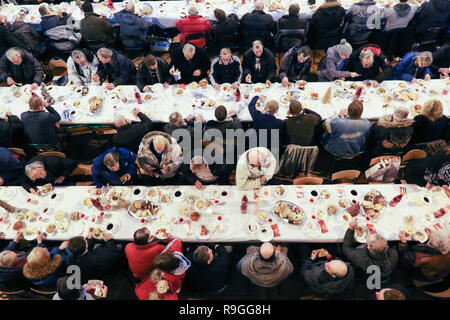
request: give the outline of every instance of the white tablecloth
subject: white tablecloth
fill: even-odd
[[[189,85],[183,95],[176,95],[175,85],[163,90],[162,85],[152,86],[151,100],[145,100],[146,93],[141,94],[144,102],[138,105],[134,95],[135,86],[121,86],[111,91],[106,90],[104,86],[89,86],[89,92],[85,97],[81,96],[81,89],[74,86],[49,86],[50,93],[56,101],[54,107],[62,115],[62,124],[80,124],[113,123],[116,114],[121,114],[132,120],[140,121],[132,115],[133,108],[137,107],[155,122],[167,122],[171,113],[177,111],[186,117],[190,114],[196,115],[201,114],[206,121],[215,119],[214,110],[217,105],[223,104],[228,111],[235,110],[238,114],[238,118],[243,121],[252,121],[248,108],[248,104],[254,95],[259,94],[266,96],[266,101],[275,100],[279,103],[280,108],[276,116],[281,119],[286,119],[288,104],[283,104],[282,97],[290,89],[282,87],[280,83],[274,83],[271,88],[266,89],[263,84],[253,85],[241,85],[241,100],[237,103],[233,92],[215,90],[212,86],[208,85],[207,89],[198,88],[194,90]],[[411,109],[409,117],[412,118],[418,113],[412,110],[415,104],[423,105],[428,99],[437,98],[443,102],[445,115],[450,116],[450,96],[448,92],[450,88],[450,80],[432,80],[420,83],[425,85],[405,83],[407,88],[399,88],[399,81],[385,81],[379,86],[387,91],[380,94],[375,88],[364,86],[361,98],[364,104],[363,118],[375,119],[392,113],[395,107],[403,105]],[[347,108],[357,90],[350,88],[353,82],[345,82],[342,86],[338,86],[334,83],[309,83],[304,90],[297,90],[293,84],[293,96],[297,96],[302,105],[320,114],[324,119],[337,115],[342,108]],[[20,117],[21,112],[28,111],[28,101],[31,96],[29,85],[19,88],[21,96],[17,98],[13,96],[13,89],[9,87],[0,87],[0,116],[6,112],[10,112]],[[405,102],[394,99],[386,103],[387,96],[392,97],[393,91],[404,90],[418,93],[418,100]],[[89,115],[89,99],[96,95],[102,96],[104,107],[98,115]],[[200,106],[201,101],[200,96],[213,99],[216,103],[214,107],[208,108]],[[333,88],[331,102],[323,105],[321,99],[329,87]],[[311,93],[319,93],[319,100],[311,100]],[[261,92],[254,91],[257,86],[263,87]],[[124,96],[128,98],[126,104],[120,99]],[[40,96],[40,88],[34,92]],[[248,99],[244,99],[244,93],[248,93]],[[263,103],[259,108],[263,110]],[[73,105],[79,102],[78,106]]]
[[[224,242],[259,241],[259,232],[251,233],[247,228],[249,219],[255,219],[256,211],[265,210],[268,214],[265,224],[257,224],[271,229],[271,225],[277,224],[281,235],[272,240],[279,242],[342,242],[348,223],[341,219],[344,211],[339,208],[337,215],[323,218],[329,231],[312,236],[305,233],[306,225],[314,220],[312,216],[317,215],[320,209],[327,211],[328,204],[338,205],[338,199],[345,198],[349,201],[355,199],[360,202],[365,193],[376,189],[385,196],[387,203],[378,220],[367,221],[362,211],[357,218],[361,225],[372,222],[377,232],[389,240],[398,240],[398,233],[405,225],[405,218],[409,216],[414,218],[414,228],[418,231],[428,227],[433,230],[441,227],[450,231],[450,212],[439,218],[434,217],[433,212],[447,206],[447,212],[450,203],[444,191],[431,191],[412,185],[323,185],[321,186],[284,186],[286,192],[280,197],[255,200],[254,191],[243,192],[233,186],[217,186],[219,194],[215,199],[220,201],[218,205],[214,204],[206,210],[198,210],[201,216],[199,221],[190,223],[191,230],[188,226],[188,217],[180,224],[178,209],[180,205],[186,204],[186,201],[177,201],[161,205],[161,209],[153,222],[142,223],[137,219],[130,216],[125,209],[106,211],[102,218],[98,219],[100,211],[92,207],[88,208],[83,205],[84,199],[90,196],[88,192],[89,187],[59,187],[45,197],[32,196],[20,187],[0,187],[0,198],[17,207],[34,211],[37,215],[34,222],[25,221],[27,229],[38,225],[44,232],[49,222],[54,222],[54,210],[64,210],[68,221],[68,214],[73,211],[79,211],[87,216],[80,221],[70,223],[67,231],[49,235],[47,239],[62,240],[79,235],[86,235],[90,227],[105,229],[111,223],[117,225],[113,229],[113,238],[123,240],[131,240],[135,230],[145,225],[153,232],[162,227],[169,229],[174,237],[190,242]],[[305,222],[300,225],[287,224],[272,212],[274,204],[279,200],[289,201],[301,207],[305,213]],[[179,199],[183,200],[183,196],[193,194],[204,199],[208,197],[206,193],[198,190],[192,186],[160,187],[160,192],[171,194],[173,200],[175,191],[181,191],[182,195]],[[16,220],[14,214],[6,214],[6,210],[0,209],[0,232],[5,233],[5,238],[14,238],[15,232],[11,229]],[[206,239],[198,237],[196,230],[203,224],[213,231],[211,237]],[[389,207],[389,201],[401,192],[400,187],[406,188],[406,194],[397,206]],[[249,200],[248,210],[246,214],[240,213],[240,202],[245,193]],[[129,200],[135,200],[132,195],[135,188],[142,189],[141,195],[147,194],[148,187],[128,187],[130,193]],[[320,199],[321,192],[326,189],[331,193],[331,198],[324,200]],[[426,195],[431,201],[427,204],[422,200],[423,205],[418,205],[418,198],[422,199]],[[310,195],[313,189],[319,193],[318,199]],[[215,231],[214,226],[219,223],[222,231]],[[219,196],[224,190],[229,194],[225,197]],[[50,198],[53,193],[58,194],[54,201]],[[357,191],[357,196],[352,195],[351,190]],[[189,229],[193,233],[188,236]],[[44,214],[45,208],[50,209]],[[275,186],[265,188],[274,189]],[[33,236],[27,238],[32,240]]]

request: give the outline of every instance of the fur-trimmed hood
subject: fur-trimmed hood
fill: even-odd
[[[392,120],[394,121],[389,121],[384,118],[380,118],[377,123],[378,126],[386,128],[404,128],[409,127],[413,125],[414,121],[413,119],[407,119],[403,121],[398,121]]]
[[[341,6],[340,2],[336,1],[332,2],[327,2],[318,7],[318,11],[320,9],[324,9],[333,7],[337,7]]]
[[[33,281],[35,281],[43,279],[55,272],[60,266],[63,261],[62,256],[58,254],[53,257],[53,258],[49,263],[44,265],[32,266],[31,264],[27,263],[25,265],[23,269],[23,274],[24,272],[25,277]]]

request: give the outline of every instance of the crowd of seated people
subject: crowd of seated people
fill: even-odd
[[[141,92],[149,92],[153,84],[188,84],[206,79],[217,91],[222,83],[229,83],[235,88],[241,83],[280,83],[284,86],[296,81],[371,80],[374,88],[387,79],[412,82],[449,77],[450,46],[444,45],[434,52],[410,50],[395,66],[388,61],[379,42],[357,45],[367,30],[362,30],[368,19],[368,9],[375,1],[364,0],[353,5],[347,13],[337,1],[328,1],[317,9],[310,20],[300,18],[298,4],[289,6],[289,14],[276,22],[264,10],[264,4],[257,0],[253,11],[239,19],[218,9],[213,12],[218,22],[211,22],[199,15],[196,6],[189,8],[189,15],[176,23],[182,46],[172,51],[170,62],[148,53],[137,67],[128,55],[126,49],[142,46],[149,28],[130,3],[114,17],[120,26],[120,37],[125,53],[116,47],[111,23],[96,13],[88,1],[81,6],[85,16],[81,23],[81,34],[85,43],[72,50],[67,60],[68,81],[79,86],[106,84],[107,91],[121,85],[136,85]],[[75,290],[68,287],[63,267],[76,264],[83,270],[83,283],[113,275],[125,260],[136,285],[135,295],[140,299],[178,299],[183,283],[196,292],[218,293],[225,287],[234,267],[254,285],[274,288],[290,277],[297,275],[307,289],[318,295],[341,297],[357,281],[363,279],[368,265],[378,265],[388,286],[373,294],[374,300],[407,299],[409,295],[406,289],[389,282],[396,265],[402,264],[413,278],[433,288],[448,281],[450,240],[448,232],[429,231],[428,244],[404,245],[404,234],[398,235],[402,243],[398,250],[372,229],[365,245],[357,247],[352,242],[357,223],[351,223],[346,233],[341,254],[331,246],[318,250],[304,244],[292,245],[294,255],[287,248],[269,243],[249,247],[237,264],[232,264],[235,249],[219,245],[184,248],[180,240],[158,241],[146,227],[135,231],[132,242],[122,247],[107,233],[98,247],[91,230],[87,237],[75,237],[49,250],[44,245],[45,235],[39,234],[37,246],[28,252],[22,252],[19,243],[23,235],[19,233],[0,254],[0,287],[10,290],[31,285],[44,290],[57,290],[54,299],[88,300],[93,298],[84,288]],[[151,118],[135,107],[132,112],[139,122],[119,114],[114,120],[115,132],[111,146],[92,160],[92,180],[97,188],[116,185],[191,185],[201,189],[210,184],[228,185],[234,169],[236,186],[243,190],[292,182],[278,179],[273,148],[282,153],[287,145],[314,146],[333,157],[366,152],[374,157],[384,155],[404,155],[408,150],[420,148],[428,151],[428,157],[411,161],[405,169],[405,182],[428,187],[435,185],[446,186],[450,184],[450,123],[439,98],[426,101],[420,114],[411,119],[408,108],[399,107],[374,123],[361,117],[366,106],[357,99],[333,118],[323,119],[317,113],[304,107],[301,101],[292,101],[285,121],[276,117],[279,107],[277,100],[267,101],[262,112],[256,108],[257,95],[251,98],[247,108],[256,132],[268,130],[267,141],[257,140],[258,147],[247,148],[233,164],[217,164],[192,153],[189,161],[184,161],[183,146],[186,142],[176,134],[182,128],[194,146],[194,126],[200,126],[203,132],[214,128],[221,132],[241,130],[243,125],[235,111],[228,112],[222,104],[215,109],[215,119],[204,123],[201,115],[184,117],[178,112],[172,112],[162,130],[158,130]],[[64,146],[58,133],[61,117],[48,101],[34,95],[29,101],[29,110],[17,117],[7,112],[0,121],[0,185],[22,185],[27,192],[36,193],[37,187],[49,183],[53,185],[74,185],[70,175],[78,164],[75,160],[30,151],[27,147],[43,144],[62,150]],[[9,86],[31,84],[33,90],[50,81],[40,59],[43,53],[37,42],[39,35],[32,31],[18,31],[27,24],[19,20],[12,24],[1,18],[0,31],[0,81]],[[410,27],[425,34],[427,28],[444,26],[448,18],[448,3],[443,0],[427,2],[417,9],[402,1],[384,13],[387,22],[384,32]],[[41,5],[39,11],[42,17],[41,27],[43,31],[67,24],[68,14],[53,11],[46,5]],[[316,73],[312,72],[313,52],[317,49],[325,51]],[[25,156],[14,151],[10,147],[23,147],[28,152]],[[217,56],[210,59],[209,46],[215,48]],[[281,58],[278,66],[275,58],[280,52]],[[222,145],[236,143],[227,139]],[[293,267],[296,258],[300,268]]]

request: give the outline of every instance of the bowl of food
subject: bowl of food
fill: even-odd
[[[260,225],[255,217],[250,217],[245,225],[246,232],[250,233],[251,234],[256,234],[260,227]]]
[[[172,231],[171,226],[169,225],[159,225],[155,227],[155,233],[154,233],[156,238],[161,240],[165,240],[169,238],[169,236]]]
[[[304,210],[291,202],[285,201],[278,201],[273,208],[273,213],[283,221],[290,224],[301,225],[306,221],[306,218]]]
[[[211,238],[213,231],[210,227],[204,224],[199,224],[196,228],[196,235],[198,239],[205,240]]]
[[[386,200],[384,196],[378,191],[376,190],[372,190],[364,195],[363,200],[361,204],[362,205],[363,213],[373,219],[376,219],[380,217],[380,215],[385,208],[386,206]]]
[[[172,198],[170,193],[168,193],[162,192],[161,195],[160,200],[162,204],[170,204],[168,203],[172,202]]]
[[[174,190],[176,191],[173,191],[172,195],[171,199],[172,198],[174,202],[182,202],[184,201],[186,196],[184,192],[182,190],[178,189]]]
[[[268,213],[267,212],[263,210],[259,210],[256,214],[256,218],[259,223],[262,224],[266,222],[268,217]]]
[[[144,219],[145,221],[154,219],[159,212],[160,208],[160,206],[151,201],[139,200],[138,200],[131,203],[128,212],[129,215],[134,218],[140,220]]]

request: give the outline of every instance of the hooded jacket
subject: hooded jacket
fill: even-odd
[[[393,7],[388,9],[382,13],[382,18],[386,18],[386,24],[384,30],[388,31],[399,28],[406,28],[413,17],[418,7],[413,7],[406,3],[398,3]]]
[[[2,57],[0,63],[0,82],[6,82],[8,77],[10,77],[17,83],[26,84],[30,84],[34,83],[41,84],[44,80],[45,75],[41,65],[37,59],[30,53],[25,50],[19,48],[15,48],[21,52],[22,59],[22,63],[18,65],[13,64],[6,56],[6,52]]]
[[[413,25],[419,28],[419,30],[424,30],[431,27],[445,27],[450,13],[450,0],[431,0],[422,4],[417,10],[412,21]]]
[[[4,54],[9,48],[14,47],[19,47],[24,48],[26,45],[19,40],[10,30],[3,25],[0,25],[0,55],[3,56]]]
[[[414,130],[414,134],[412,139],[412,143],[425,143],[430,142],[441,139],[448,139],[449,135],[449,126],[450,122],[448,118],[444,115],[437,119],[433,121],[427,117],[423,115],[418,115],[414,117],[414,122],[413,126]]]
[[[138,117],[142,122],[133,122],[121,127],[117,127],[117,133],[113,137],[113,142],[116,147],[121,148],[126,148],[137,154],[140,142],[145,135],[152,130],[153,124],[151,120],[147,116],[141,112],[138,112]]]
[[[211,32],[213,37],[217,44],[217,48],[235,48],[239,47],[239,20],[237,15],[233,14],[229,14],[225,21],[216,23],[212,25],[212,30]]]
[[[17,182],[23,171],[25,165],[25,161],[24,157],[16,153],[11,150],[6,148],[0,147],[0,176],[3,180],[5,185],[11,185],[11,183]]]
[[[367,276],[366,270],[369,266],[374,265],[378,266],[380,269],[382,279],[388,277],[393,271],[397,264],[398,260],[398,253],[395,249],[388,247],[383,257],[376,257],[371,254],[368,249],[366,244],[361,245],[353,249],[354,237],[355,231],[348,229],[345,234],[342,249],[345,256],[351,263],[355,268],[359,274],[365,277]]]
[[[143,18],[135,14],[136,13],[128,12],[125,9],[114,14],[115,19],[119,23],[120,27],[120,35],[122,38],[122,42],[125,47],[129,47],[134,48],[139,47],[143,45],[147,34],[147,24]]]
[[[98,68],[98,74],[100,77],[102,83],[107,79],[109,83],[113,83],[115,86],[124,85],[136,85],[136,68],[133,62],[129,58],[122,54],[117,52],[113,49],[110,49],[113,53],[110,63],[104,64],[99,61]]]
[[[69,15],[65,14],[64,13],[62,17],[57,15],[47,14],[49,15],[42,16],[41,18],[41,22],[40,24],[43,32],[62,25],[66,25]]]
[[[247,249],[247,255],[243,257],[240,261],[242,267],[241,272],[245,276],[254,284],[264,287],[275,287],[290,275],[294,269],[292,264],[286,254],[278,250],[275,250],[275,260],[271,261],[264,261],[260,256],[259,251],[259,247],[252,246]]]
[[[242,64],[243,73],[242,77],[245,81],[246,76],[251,73],[251,83],[264,83],[268,80],[272,82],[274,81],[277,68],[274,55],[268,48],[264,47],[263,52],[259,58],[261,67],[259,71],[255,69],[256,56],[251,48],[246,51],[243,55],[243,59]]]
[[[412,137],[414,131],[412,126],[414,121],[415,120],[409,119],[402,121],[389,121],[384,118],[380,118],[377,123],[372,129],[370,138],[371,142],[368,143],[372,145],[370,148],[375,156],[387,154],[397,154],[402,155],[404,152]]]
[[[211,33],[212,27],[209,21],[201,16],[202,15],[190,15],[186,18],[182,18],[176,22],[176,27],[181,33],[180,38],[180,42],[184,45],[186,42],[186,36],[190,34],[201,33]],[[204,48],[206,44],[206,40],[203,36],[202,38],[198,39],[189,40],[188,42],[194,45],[199,48]]]
[[[415,58],[420,52],[412,52],[405,55],[401,60],[395,67],[391,75],[391,80],[397,80],[412,81],[412,78],[423,79],[427,73],[431,76],[431,72],[429,67],[419,67],[415,65]]]
[[[157,178],[165,179],[173,177],[178,171],[181,164],[182,152],[181,148],[173,137],[161,131],[154,131],[146,134],[140,143],[138,154],[138,159],[141,166],[147,172],[151,166],[156,169],[153,174]],[[150,149],[150,146],[153,140],[157,136],[163,136],[168,142],[162,156],[161,162],[160,162]],[[157,173],[163,166],[167,166],[169,170],[167,174]]]
[[[368,29],[367,25],[367,21],[369,17],[373,14],[373,11],[370,11],[369,8],[376,5],[376,2],[371,0],[365,0],[360,2],[352,4],[352,5],[347,12],[345,19],[348,24],[344,31],[344,36],[348,41],[353,42],[361,41],[369,36],[372,31]]]
[[[244,190],[251,190],[256,188],[261,187],[261,183],[260,178],[265,175],[266,181],[271,180],[273,176],[277,165],[276,160],[272,153],[268,149],[259,147],[253,149],[257,149],[265,155],[263,156],[261,168],[253,167],[248,164],[247,155],[249,150],[241,155],[237,164],[236,173],[236,185],[239,189]]]
[[[136,78],[136,84],[141,92],[143,88],[148,85],[152,85],[158,83],[172,83],[174,78],[170,75],[169,70],[169,64],[165,60],[155,56],[158,65],[157,69],[157,73],[160,75],[158,80],[158,76],[152,77],[150,70],[144,62],[141,63],[138,68]]]
[[[281,81],[286,76],[290,82],[294,82],[298,80],[304,79],[309,75],[312,62],[310,58],[303,63],[299,63],[297,59],[298,55],[298,50],[302,47],[293,47],[286,52],[281,61],[280,64],[279,76]]]
[[[332,81],[338,78],[342,77],[347,78],[351,76],[351,71],[340,71],[336,69],[339,64],[342,60],[338,52],[338,46],[340,45],[335,45],[335,46],[328,48],[326,56],[321,60],[319,64],[317,73],[319,80],[323,79],[325,81]]]

